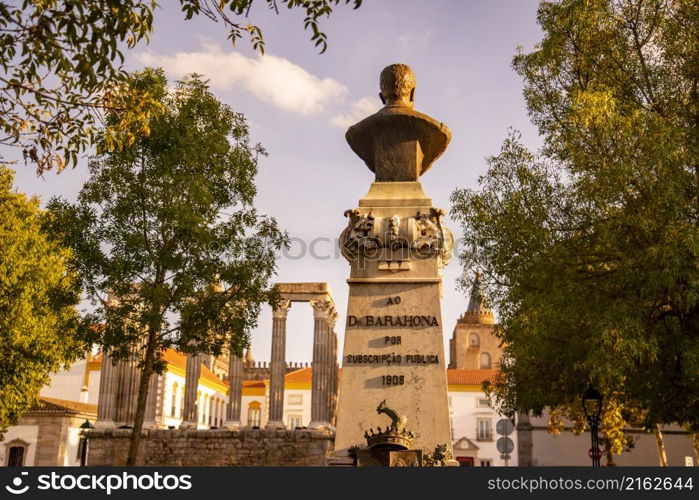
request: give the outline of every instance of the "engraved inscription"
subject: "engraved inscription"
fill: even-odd
[[[382,375],[382,384],[386,386],[405,385],[405,375]]]
[[[430,315],[412,315],[392,316],[388,315],[380,316],[365,316],[361,317],[349,315],[347,319],[347,327],[411,327],[416,328],[423,327],[440,326],[436,316]]]

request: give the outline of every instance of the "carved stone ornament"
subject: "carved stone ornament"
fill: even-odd
[[[319,318],[330,318],[333,313],[335,312],[330,301],[326,300],[313,300],[309,302],[313,308],[314,312],[314,317]]]
[[[284,319],[287,317],[288,311],[291,306],[291,301],[286,299],[280,299],[277,304],[273,309],[273,319]]]
[[[391,249],[395,250],[403,246],[405,242],[405,238],[401,238],[400,231],[400,224],[401,220],[397,215],[393,215],[393,216],[389,218],[388,225],[388,243]]]
[[[361,214],[359,210],[355,209],[351,210],[346,210],[344,214],[349,219],[347,228],[343,232],[340,237],[340,247],[344,256],[349,259],[356,257],[357,252],[361,250],[374,250],[378,248],[380,244],[379,240],[373,235],[375,218],[372,212]]]
[[[440,257],[440,267],[445,267],[448,263],[452,254],[454,241],[452,232],[443,224],[444,210],[437,208],[431,208],[429,213],[424,213],[418,212],[415,217],[415,232],[412,243],[412,247],[420,257],[427,257],[436,254]]]
[[[407,417],[388,407],[384,399],[378,406],[376,410],[378,414],[386,414],[391,420],[391,425],[384,430],[379,425],[376,431],[372,428],[364,434],[369,449],[380,447],[389,447],[395,449],[409,449],[415,437],[414,433],[406,429]]]

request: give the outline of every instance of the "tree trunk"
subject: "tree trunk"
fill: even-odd
[[[658,453],[659,465],[665,467],[667,466],[667,458],[664,444],[663,437],[660,426],[660,424],[655,424],[655,433],[657,448]]]
[[[604,447],[604,451],[606,462],[606,466],[616,466],[616,463],[614,461],[614,455],[612,451],[612,448],[611,443],[609,439],[605,439],[604,442],[605,443]]]
[[[135,466],[137,460],[142,428],[144,420],[150,383],[150,378],[153,373],[153,367],[155,355],[155,338],[158,330],[152,325],[149,328],[148,339],[139,386],[136,411],[127,459],[126,466]]]

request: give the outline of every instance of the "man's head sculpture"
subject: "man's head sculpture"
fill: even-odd
[[[411,68],[404,64],[392,64],[383,69],[380,76],[380,96],[385,105],[382,109],[349,128],[346,134],[346,139],[352,149],[375,174],[375,182],[417,182],[419,178],[445,150],[451,138],[451,132],[444,124],[426,115],[414,110],[415,77]]]
[[[383,69],[380,75],[380,91],[379,96],[384,104],[388,106],[404,106],[412,109],[414,106],[414,94],[416,85],[414,71],[407,65],[398,63],[390,65]]]

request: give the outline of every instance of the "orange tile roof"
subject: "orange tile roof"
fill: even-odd
[[[493,369],[465,370],[463,369],[449,369],[447,372],[448,384],[455,385],[481,385],[483,382],[488,381],[493,382],[498,372],[497,370]]]
[[[247,388],[258,387],[265,387],[265,380],[243,380],[242,383],[243,387]]]
[[[32,406],[27,412],[34,413],[70,414],[88,414],[97,415],[97,404],[92,404],[55,398],[41,397],[38,403]]]
[[[166,362],[182,369],[186,371],[186,355],[174,349],[168,349],[162,353],[162,359]],[[201,372],[201,377],[213,382],[216,382],[227,386],[229,382],[223,380],[216,375],[206,366],[202,365]],[[91,362],[96,363],[101,363],[103,354],[101,352],[92,358]]]
[[[167,363],[186,370],[186,355],[174,349],[168,349],[161,354],[161,359]],[[202,365],[201,368],[201,377],[210,381],[219,383],[228,386],[228,382],[221,379],[216,375],[206,366]]]
[[[284,378],[285,382],[304,383],[310,383],[312,380],[312,367],[308,367],[287,373]]]
[[[448,383],[452,385],[479,385],[486,381],[494,381],[497,371],[495,369],[461,370],[449,369],[447,372]],[[308,383],[312,382],[312,373],[313,371],[311,367],[307,367],[294,371],[290,372],[285,375],[285,382],[296,383]],[[263,386],[263,381],[256,381],[252,380],[243,382],[244,387]]]

